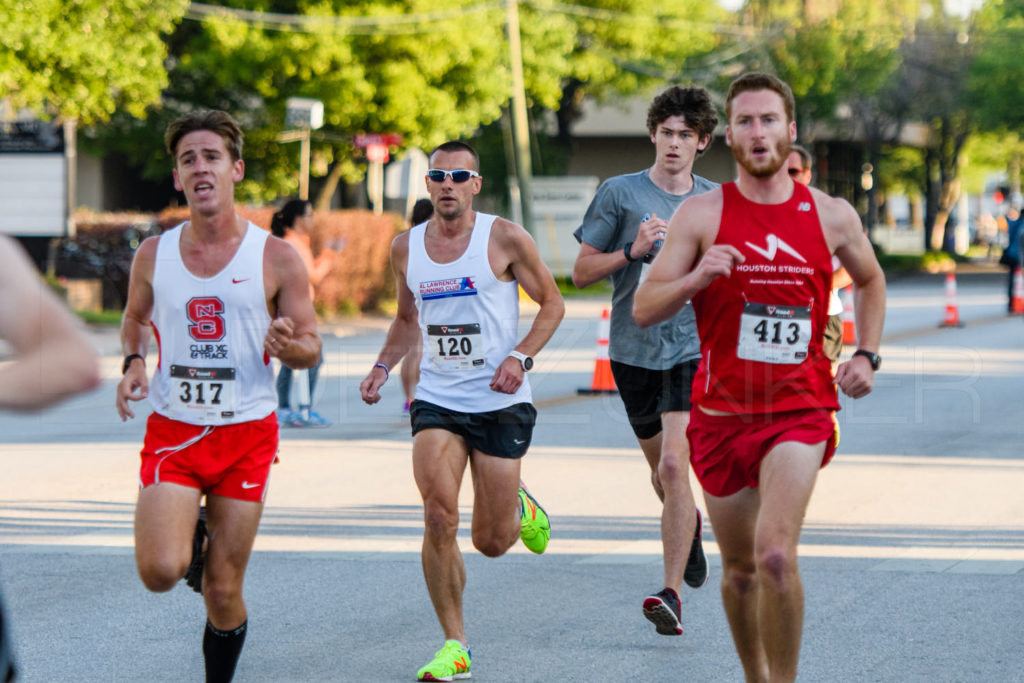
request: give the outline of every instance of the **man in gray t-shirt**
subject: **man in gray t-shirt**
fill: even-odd
[[[608,348],[612,371],[631,425],[652,472],[652,484],[663,505],[661,524],[666,588],[644,599],[643,612],[662,635],[682,635],[679,592],[683,582],[696,589],[708,581],[708,567],[701,541],[702,520],[689,486],[689,450],[685,433],[690,411],[690,386],[701,354],[692,306],[688,305],[668,321],[642,330],[632,318],[633,296],[661,245],[670,218],[687,197],[709,191],[718,185],[691,172],[695,158],[709,147],[718,118],[707,92],[703,88],[673,86],[656,97],[648,109],[647,126],[657,154],[652,168],[611,178],[602,183],[574,235],[581,245],[573,270],[573,281],[580,289],[608,276],[614,284]]]

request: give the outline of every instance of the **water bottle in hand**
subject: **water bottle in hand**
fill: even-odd
[[[664,239],[657,239],[653,244],[651,249],[643,258],[643,263],[651,263],[664,244]],[[641,223],[647,222],[651,217],[650,213],[645,213]]]

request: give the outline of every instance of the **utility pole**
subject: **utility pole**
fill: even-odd
[[[517,174],[511,180],[513,201],[518,190],[522,224],[527,231],[533,234],[532,217],[532,197],[531,192],[532,168],[521,48],[518,11],[518,0],[506,0],[506,26],[508,37],[512,78],[512,128]]]
[[[301,129],[302,135],[300,139],[300,162],[299,185],[299,198],[303,200],[308,200],[309,196],[309,178],[311,137],[309,128],[305,127]]]
[[[290,97],[286,102],[286,126],[291,126],[295,129],[284,132],[278,136],[278,141],[283,142],[300,141],[299,198],[308,201],[309,189],[309,171],[310,161],[311,131],[320,128],[323,124],[324,110],[323,103],[318,100],[308,98]]]

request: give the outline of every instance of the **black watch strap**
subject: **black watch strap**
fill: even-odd
[[[881,357],[877,354],[873,352],[862,349],[858,349],[853,354],[854,357],[858,356],[862,356],[868,359],[873,370],[877,372],[880,368],[881,362]]]
[[[623,252],[627,261],[631,263],[640,260],[637,258],[633,258],[630,253],[631,248],[634,242],[627,242],[623,248]]]
[[[134,359],[140,359],[145,361],[144,357],[140,354],[131,354],[126,356],[123,364],[122,375],[126,374],[131,364]]]

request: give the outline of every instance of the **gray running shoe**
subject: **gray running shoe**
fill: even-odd
[[[678,595],[674,589],[666,587],[662,590],[646,598],[643,604],[643,615],[655,625],[658,634],[673,636],[682,635],[683,631],[680,618],[680,601]]]

